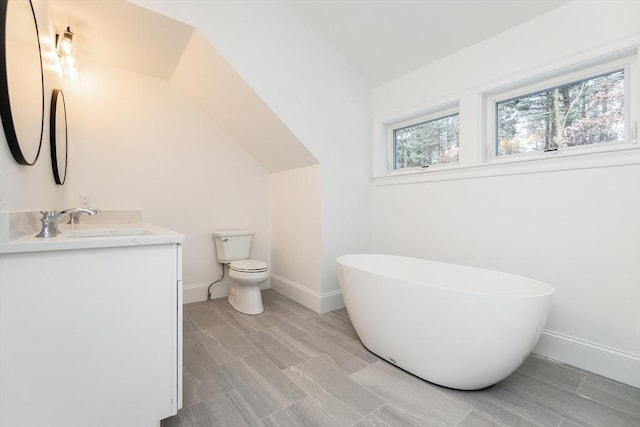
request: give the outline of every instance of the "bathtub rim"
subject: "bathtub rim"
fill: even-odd
[[[536,298],[552,296],[555,292],[554,288],[545,282],[525,276],[513,273],[497,270],[454,263],[401,255],[397,255],[380,253],[349,253],[336,257],[336,262],[340,265],[347,268],[351,268],[358,271],[376,275],[387,278],[394,279],[417,285],[426,286],[450,292],[480,296],[511,298]],[[466,269],[480,270],[508,277],[512,277],[528,282],[545,289],[545,292],[539,292],[522,294],[502,292],[484,292],[466,289],[460,289],[419,281],[395,277],[389,274],[375,272],[359,267],[347,264],[340,260],[350,257],[363,257],[366,256],[379,256],[395,258],[400,258],[458,267]]]

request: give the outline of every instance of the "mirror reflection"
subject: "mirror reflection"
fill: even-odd
[[[42,140],[44,113],[44,83],[38,29],[31,1],[17,0],[0,0],[0,11],[5,13],[1,16],[3,28],[0,37],[1,54],[0,73],[2,73],[0,84],[0,110],[7,140],[13,156],[18,163],[26,165],[33,165],[39,156]]]
[[[66,106],[63,92],[59,89],[54,89],[52,94],[50,114],[50,135],[51,157],[54,179],[57,184],[63,185],[66,179],[68,142]]]

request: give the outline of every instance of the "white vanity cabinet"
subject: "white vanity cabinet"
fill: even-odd
[[[181,407],[182,329],[181,236],[176,233],[172,237],[160,239],[148,236],[109,237],[72,241],[65,248],[63,236],[52,251],[43,242],[36,242],[38,250],[30,251],[17,244],[17,252],[12,252],[12,244],[4,245],[0,257],[0,427],[99,427],[103,426],[158,427],[161,419],[171,416]]]

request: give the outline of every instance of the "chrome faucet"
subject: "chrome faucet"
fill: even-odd
[[[59,220],[66,215],[70,216],[70,223],[77,223],[79,215],[82,213],[86,213],[90,215],[94,215],[98,213],[99,209],[87,208],[72,208],[57,212],[54,210],[49,211],[45,210],[41,210],[40,212],[42,216],[40,220],[42,224],[42,230],[35,237],[53,237],[61,233],[57,228]]]

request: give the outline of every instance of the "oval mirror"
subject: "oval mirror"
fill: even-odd
[[[67,156],[68,145],[67,124],[66,105],[63,92],[59,89],[54,89],[52,93],[50,115],[50,148],[53,173],[56,184],[63,185],[66,179],[67,167]]]
[[[34,165],[39,156],[42,142],[44,119],[44,78],[38,29],[34,11],[31,1],[17,0],[0,0],[0,22],[2,26],[0,33],[0,113],[7,141],[14,159],[21,165]]]

